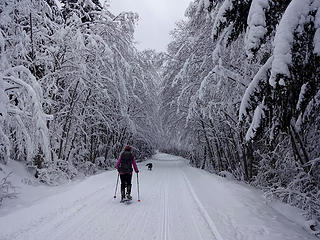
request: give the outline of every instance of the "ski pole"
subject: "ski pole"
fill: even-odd
[[[139,185],[138,172],[137,174],[137,183],[138,197],[138,202],[142,201],[140,199],[139,189]]]
[[[116,198],[116,194],[119,180],[120,173],[118,171],[118,174],[116,186],[115,191],[114,198]]]

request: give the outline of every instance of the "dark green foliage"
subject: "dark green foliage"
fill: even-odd
[[[233,4],[233,8],[231,10],[227,10],[225,16],[227,20],[228,25],[232,25],[232,29],[230,34],[228,38],[229,43],[237,39],[241,33],[242,33],[246,30],[247,26],[247,18],[250,8],[252,0],[244,0],[238,1],[240,0],[234,0],[232,4]]]
[[[223,30],[228,27],[231,26],[231,30],[229,35],[228,38],[228,43],[229,43],[236,40],[239,36],[242,33],[246,30],[247,26],[247,19],[251,4],[252,0],[245,0],[241,1],[237,0],[232,0],[231,3],[232,7],[231,8],[226,10],[223,15],[226,19],[226,21],[219,24],[218,26],[217,33],[217,34],[213,37],[217,39]]]
[[[62,0],[61,2],[64,4],[62,9],[62,13],[64,17],[65,21],[66,21],[74,14],[78,17],[80,18],[83,23],[88,22],[93,22],[94,20],[95,12],[97,11],[101,11],[102,7],[99,1],[100,0],[91,0],[91,2],[94,6],[94,7],[85,4],[85,1],[81,0]]]
[[[273,34],[274,33],[279,22],[283,14],[291,1],[292,0],[280,0],[282,1],[274,0],[269,0],[269,8],[266,12],[266,22],[267,32],[266,37]]]
[[[277,114],[275,116],[275,120],[279,122],[279,126],[282,131],[288,131],[293,119],[294,123],[299,116],[299,115],[304,113],[304,111],[308,104],[314,97],[320,88],[320,57],[313,53],[314,48],[313,44],[315,31],[314,23],[309,21],[304,26],[300,26],[301,29],[297,30],[294,34],[294,42],[292,48],[292,65],[289,65],[290,77],[278,76],[279,79],[285,77],[286,86],[277,85],[274,95],[274,102],[279,103],[275,106]],[[306,92],[300,100],[302,100],[297,109],[301,89],[304,84],[306,84]],[[309,16],[315,17],[315,12],[311,12]]]
[[[214,6],[214,0],[209,0],[209,4],[208,11],[211,12]]]
[[[293,45],[292,54],[293,64],[290,68],[290,72],[292,73],[292,84],[291,91],[293,95],[289,96],[297,101],[302,84],[307,84],[307,91],[301,104],[299,110],[294,113],[294,117],[298,117],[300,113],[303,113],[307,105],[320,89],[320,56],[314,54],[314,43],[313,45],[315,31],[314,22],[308,22],[304,27],[303,32],[295,32],[295,40]],[[310,16],[314,17],[317,12],[312,12]]]

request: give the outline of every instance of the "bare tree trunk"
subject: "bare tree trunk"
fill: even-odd
[[[232,137],[232,142],[234,146],[235,152],[235,160],[236,158],[237,162],[240,162],[241,160],[239,150],[239,144],[237,144],[237,143],[233,136]]]
[[[67,127],[70,120],[71,122],[71,118],[72,112],[73,114],[75,100],[77,87],[78,87],[79,81],[77,81],[76,85],[73,92],[70,104],[70,109],[66,117],[65,122],[63,128],[62,136],[60,140],[60,145],[59,149],[58,158],[61,159],[62,155],[62,149],[64,141],[64,137],[65,138],[67,137],[67,133],[69,130]],[[67,142],[67,139],[66,140]]]
[[[242,157],[241,155],[242,163],[242,164],[244,176],[245,179],[243,180],[248,181],[249,179],[248,166],[247,162],[246,149],[246,145],[243,139],[244,139],[243,136],[242,130],[240,130],[240,138],[242,142],[241,145],[241,149]]]
[[[205,138],[205,139],[207,146],[209,157],[209,161],[214,164],[214,157],[211,146],[210,147],[210,142],[208,138],[207,133],[205,129],[204,121],[201,118],[200,120],[201,124]]]
[[[91,128],[91,132],[90,145],[90,149],[89,158],[90,162],[95,163],[94,155],[95,147],[94,149],[95,139],[94,132],[94,128]]]
[[[34,63],[35,57],[34,47],[33,34],[33,25],[32,20],[32,16],[31,12],[29,17],[30,21],[30,33],[31,49],[31,56],[32,64],[33,74],[36,75]]]
[[[296,139],[297,139],[303,154],[305,161],[303,162],[307,163],[310,162],[310,158],[309,157],[306,149],[303,143],[299,134],[296,130],[294,126],[290,125]]]
[[[250,182],[253,176],[253,163],[254,159],[252,145],[251,143],[247,143],[246,146],[247,157],[248,161],[247,160],[248,164],[248,179]]]
[[[208,147],[204,146],[204,156],[202,164],[201,169],[205,169],[207,154],[207,148]]]
[[[68,152],[66,159],[66,161],[69,161],[69,159],[71,152],[74,148],[74,144],[77,137],[78,136],[77,131],[74,134],[74,135],[71,142],[71,146]],[[81,115],[79,116],[83,116],[85,110],[85,106],[86,107],[91,94],[91,89],[89,89],[89,92],[85,100],[84,105],[81,111]]]
[[[104,158],[105,160],[106,163],[107,161],[109,150],[109,146],[112,141],[112,136],[110,136],[112,135],[108,136],[108,139],[106,145]]]
[[[296,156],[299,160],[301,165],[305,171],[306,172],[308,172],[308,168],[305,166],[306,162],[305,158],[304,160],[300,153],[297,145],[293,130],[292,128],[289,128],[289,132],[292,145],[293,151]]]

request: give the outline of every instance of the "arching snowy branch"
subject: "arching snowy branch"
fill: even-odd
[[[263,118],[265,117],[264,110],[264,103],[263,103],[259,105],[258,105],[255,110],[254,112],[253,119],[249,128],[246,134],[245,139],[247,141],[253,140],[256,135],[258,131],[261,126]]]
[[[232,0],[225,0],[219,9],[219,10],[215,19],[215,20],[212,31],[213,37],[217,37],[219,34],[221,30],[227,22],[225,15],[227,11],[232,9],[233,5],[232,4]]]
[[[240,122],[246,119],[247,119],[247,117],[250,113],[255,108],[258,103],[262,101],[262,95],[268,83],[268,81],[270,74],[270,70],[273,59],[273,57],[270,57],[266,63],[260,69],[246,90],[241,102],[239,113],[239,120]]]
[[[298,25],[303,25],[307,20],[307,16],[310,11],[310,6],[313,0],[307,0],[303,1],[299,0],[293,0],[289,5],[284,14],[281,20],[277,29],[273,45],[274,45],[274,59],[272,65],[271,76],[269,82],[271,86],[275,87],[277,82],[281,85],[286,85],[284,77],[290,77],[289,65],[293,64],[292,63],[292,46],[294,38],[294,32]],[[279,75],[281,75],[281,79],[277,79]]]
[[[265,12],[269,7],[269,0],[253,0],[250,9],[247,21],[247,25],[248,24],[246,33],[245,38],[245,44],[246,53],[247,55],[250,60],[253,56],[254,52],[258,50],[260,46],[261,42],[263,38],[267,32],[266,25],[266,19]]]
[[[31,122],[34,123],[34,128],[24,132],[29,135],[27,138],[30,138],[32,142],[29,142],[29,152],[35,154],[38,149],[38,145],[41,146],[47,160],[49,160],[50,155],[49,140],[49,135],[46,123],[47,120],[53,118],[47,115],[43,112],[41,103],[42,101],[42,91],[41,87],[36,80],[29,70],[22,66],[18,66],[9,69],[3,72],[0,76],[1,80],[9,84],[8,89],[10,89],[10,85],[18,87],[14,90],[26,96],[23,98],[19,98],[20,103],[18,104],[24,109],[21,111],[15,111],[15,106],[13,106],[11,110],[8,104],[8,112],[21,114],[23,118],[30,117],[31,115]]]

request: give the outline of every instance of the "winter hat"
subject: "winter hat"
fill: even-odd
[[[125,148],[125,150],[130,151],[131,149],[131,148],[128,144]]]

